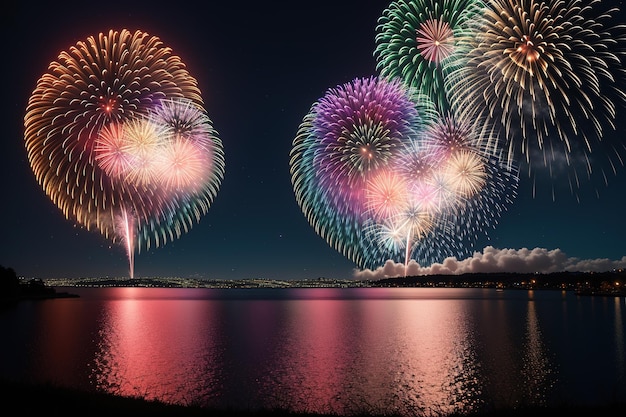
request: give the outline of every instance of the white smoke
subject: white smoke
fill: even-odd
[[[360,280],[373,280],[394,277],[428,275],[440,274],[449,275],[457,275],[465,273],[487,273],[496,272],[529,273],[580,272],[604,272],[619,269],[626,268],[626,255],[618,260],[611,260],[606,258],[594,259],[581,259],[573,257],[568,257],[561,249],[548,250],[544,248],[499,249],[487,245],[482,253],[476,252],[470,257],[463,260],[458,260],[454,257],[447,258],[441,263],[436,263],[424,268],[412,260],[406,265],[389,260],[383,266],[376,269],[354,270],[354,278]]]

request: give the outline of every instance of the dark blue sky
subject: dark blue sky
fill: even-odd
[[[261,2],[240,1],[208,7],[173,1],[166,7],[139,3],[104,8],[102,3],[54,3],[32,7],[22,3],[10,7],[3,22],[4,56],[2,71],[5,80],[0,175],[3,200],[0,206],[0,263],[27,277],[69,277],[128,276],[126,253],[95,232],[86,231],[67,220],[37,184],[28,162],[23,142],[23,120],[26,104],[39,78],[58,54],[86,37],[113,29],[141,30],[160,37],[183,61],[200,86],[208,113],[224,145],[226,164],[225,178],[209,213],[180,239],[135,256],[135,276],[200,276],[208,278],[352,278],[355,265],[315,233],[296,204],[289,171],[289,153],[298,127],[313,102],[322,97],[327,89],[357,78],[376,75],[374,52],[375,25],[388,1],[336,1],[294,2],[288,7]],[[533,198],[529,181],[522,175],[517,199],[486,238],[475,245],[478,251],[489,245],[499,249],[545,248],[548,252],[559,248],[569,257],[589,260],[600,258],[619,260],[626,255],[626,217],[626,175],[622,166],[618,175],[609,179],[609,187],[601,187],[598,199],[592,191],[581,191],[580,203],[565,190],[554,202],[548,192]],[[622,123],[617,134],[626,137]]]

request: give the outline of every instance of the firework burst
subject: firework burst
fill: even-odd
[[[432,99],[440,111],[448,111],[450,106],[444,86],[445,76],[451,65],[445,65],[457,52],[457,44],[460,39],[469,36],[469,23],[482,9],[482,1],[472,0],[419,0],[409,1],[401,0],[392,2],[379,19],[375,34],[376,47],[374,53],[377,63],[377,68],[381,76],[402,79],[409,87],[415,87]]]
[[[224,162],[222,144],[205,113],[199,88],[181,60],[156,37],[140,31],[132,32],[124,29],[88,38],[60,54],[38,81],[28,103],[24,119],[26,148],[30,163],[37,180],[51,199],[63,212],[65,216],[90,230],[96,228],[106,237],[126,245],[133,277],[134,251],[153,245],[159,246],[178,237],[200,219],[215,197],[224,174]],[[182,162],[187,166],[176,171]]]
[[[384,212],[392,208],[380,200],[377,208],[371,200],[368,207],[367,184],[379,184],[377,190],[370,190],[370,197],[385,192],[380,175],[396,158],[404,143],[415,139],[418,130],[434,112],[432,105],[425,103],[418,105],[419,99],[399,81],[390,81],[374,77],[356,79],[349,83],[329,89],[321,99],[315,102],[299,127],[291,152],[290,167],[296,200],[315,231],[334,247],[359,265],[370,265],[371,255],[366,249],[369,243],[363,239],[362,228],[367,216],[377,210]]]
[[[472,152],[460,151],[453,154],[446,162],[446,164],[443,168],[445,175],[449,178],[449,182],[453,192],[461,198],[465,199],[469,198],[478,193],[483,189],[486,184],[486,171],[483,159],[477,154]]]
[[[454,52],[454,34],[449,24],[440,18],[439,20],[431,19],[425,21],[416,32],[417,48],[424,59],[433,63],[439,65]]]
[[[453,256],[469,255],[473,243],[498,217],[515,196],[517,175],[483,147],[480,135],[467,120],[459,119],[452,115],[440,117],[428,97],[421,95],[398,79],[370,77],[328,90],[326,95],[314,104],[299,127],[291,152],[290,167],[296,200],[313,229],[332,246],[363,268],[376,268],[390,259],[407,264],[411,258],[425,265]]]
[[[374,219],[384,219],[392,217],[401,213],[409,202],[408,198],[408,188],[407,184],[401,177],[401,176],[390,170],[382,170],[375,174],[371,180],[369,180],[365,187],[365,200],[366,210],[372,215]]]
[[[317,170],[320,186],[326,190],[333,190],[336,207],[340,212],[348,211],[357,216],[361,214],[363,202],[363,190],[372,173],[388,165],[404,141],[408,141],[416,136],[415,126],[420,124],[420,116],[419,111],[409,91],[398,82],[389,82],[373,77],[355,80],[331,90],[316,103],[314,111],[315,117],[312,122],[312,132],[315,138],[319,138],[318,151],[312,161]]]
[[[626,105],[625,84],[626,32],[624,26],[611,23],[617,10],[600,11],[600,1],[554,0],[540,2],[536,0],[491,0],[484,12],[473,21],[474,37],[461,39],[456,45],[463,54],[456,55],[446,79],[446,88],[455,109],[469,119],[486,120],[504,134],[498,136],[504,143],[489,145],[504,149],[509,161],[526,166],[530,177],[546,170],[550,178],[557,179],[562,171],[567,174],[572,192],[578,188],[582,180],[591,178],[594,172],[604,179],[623,163],[625,151],[622,139],[609,137],[606,133],[616,128],[617,113]]]

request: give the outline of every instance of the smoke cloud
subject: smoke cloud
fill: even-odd
[[[405,276],[432,275],[436,274],[457,275],[467,273],[481,273],[504,272],[529,273],[580,272],[604,272],[616,269],[626,268],[626,255],[618,260],[611,260],[606,258],[594,259],[581,259],[573,257],[568,257],[561,249],[548,250],[544,248],[498,249],[491,246],[486,246],[482,253],[476,252],[470,257],[463,260],[458,260],[454,257],[447,258],[441,263],[436,263],[424,268],[412,260],[407,264],[405,273],[405,264],[388,260],[383,266],[376,269],[354,270],[354,278],[360,280],[366,280]]]

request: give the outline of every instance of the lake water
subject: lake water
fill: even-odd
[[[79,294],[80,298],[21,302],[17,307],[0,312],[1,350],[0,377],[136,396],[174,403],[238,409],[284,408],[296,411],[348,414],[365,412],[428,415],[526,405],[605,404],[626,400],[625,298],[577,296],[573,292],[436,288],[268,289],[71,288],[57,288]]]

